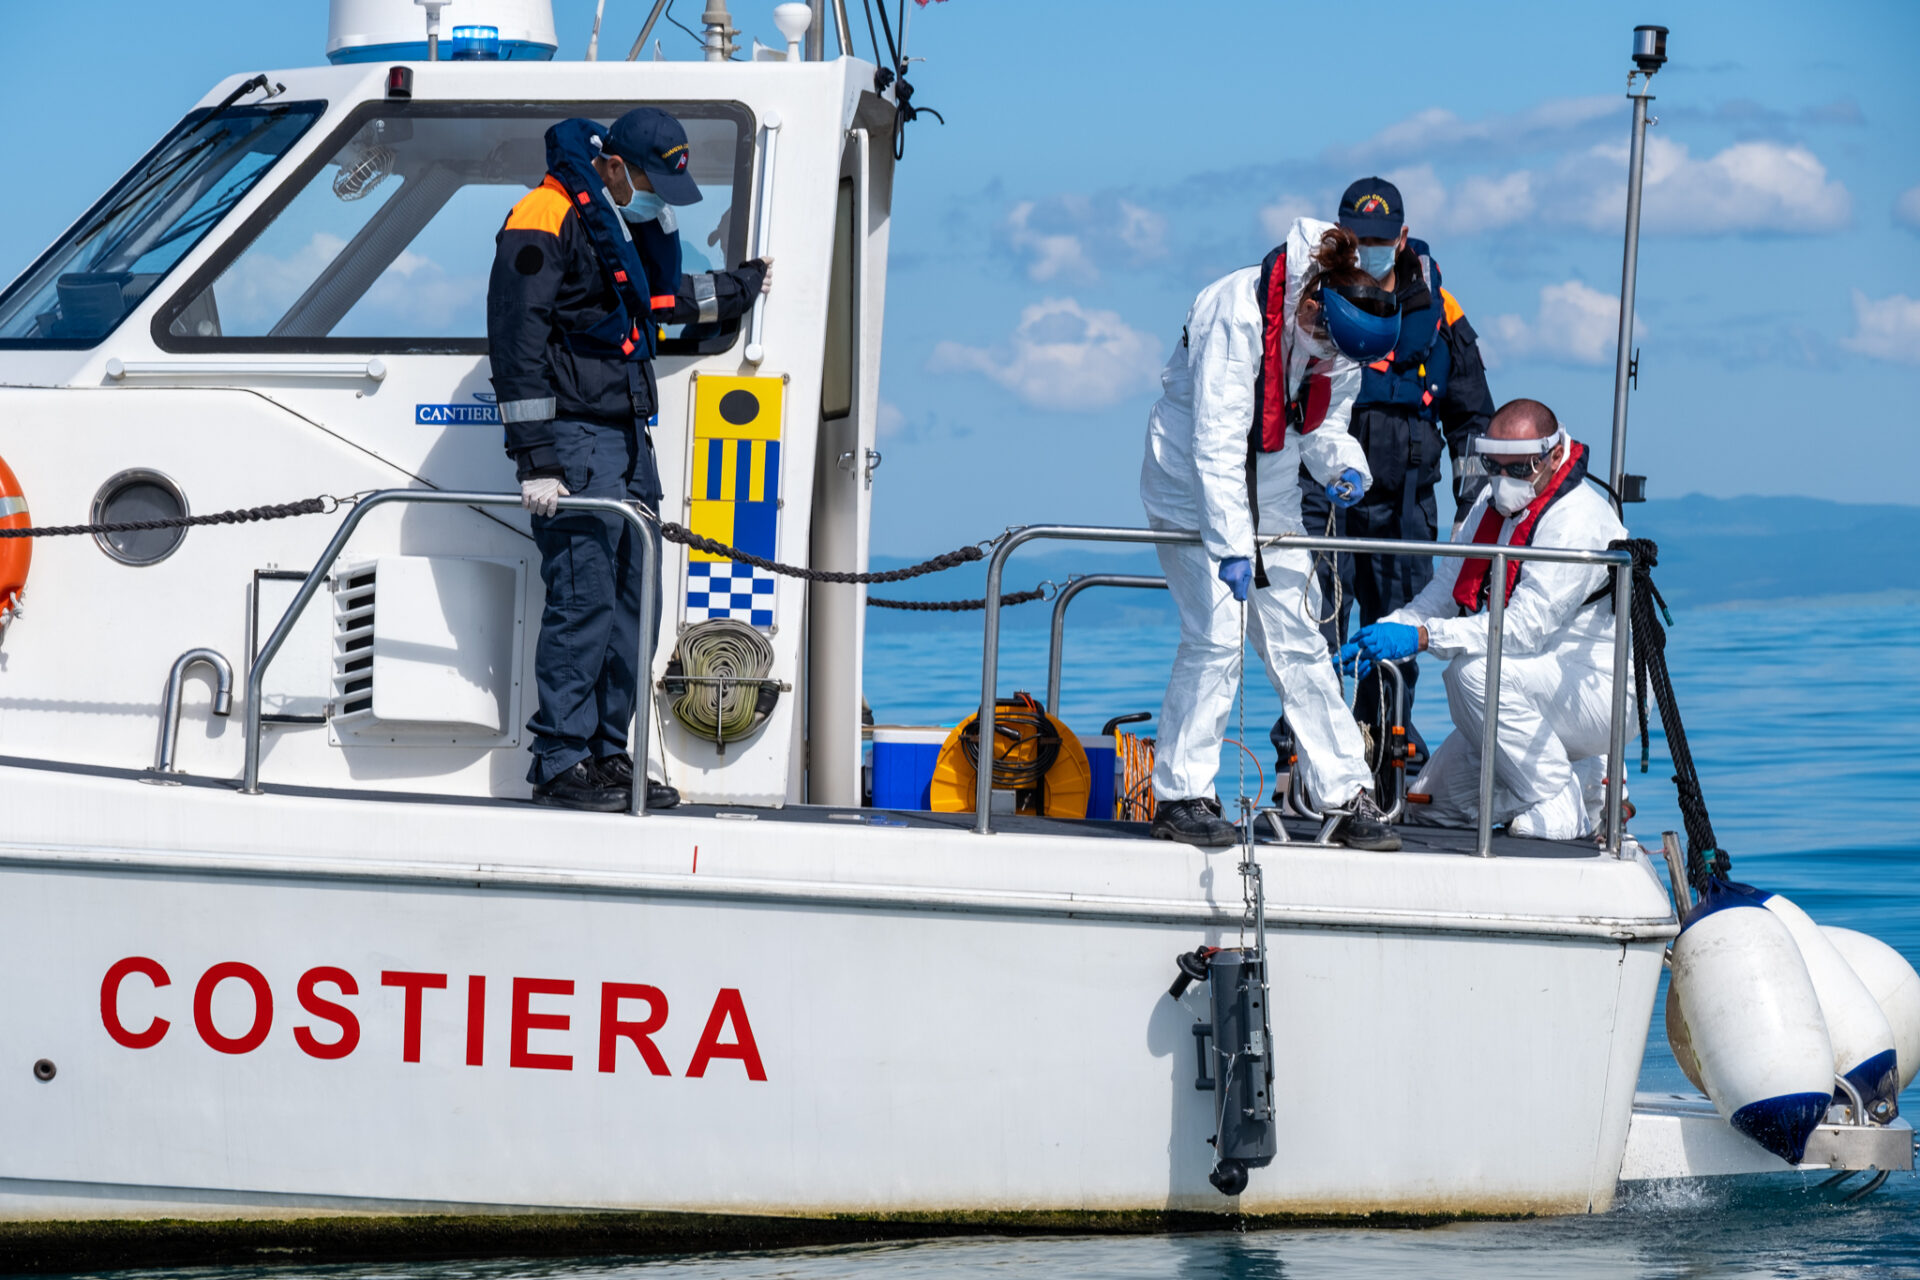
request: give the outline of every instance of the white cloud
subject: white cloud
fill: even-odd
[[[1030,280],[1048,281],[1063,277],[1085,281],[1097,280],[1098,272],[1087,255],[1079,235],[1067,232],[1044,233],[1031,227],[1032,216],[1037,206],[1032,200],[1014,205],[1005,223],[1009,241],[1016,252],[1030,256],[1027,272]]]
[[[1548,100],[1520,112],[1495,114],[1468,121],[1442,108],[1429,108],[1391,124],[1357,145],[1329,151],[1328,161],[1349,166],[1371,163],[1388,164],[1431,155],[1440,151],[1469,149],[1478,154],[1544,146],[1589,129],[1625,110],[1624,100],[1612,95]]]
[[[1852,295],[1855,320],[1855,334],[1842,342],[1844,346],[1870,358],[1906,364],[1920,364],[1920,300],[1898,293],[1877,301],[1869,298],[1856,288]]]
[[[1602,366],[1614,360],[1619,318],[1619,298],[1595,289],[1576,279],[1542,287],[1537,315],[1529,318],[1507,313],[1494,318],[1489,332],[1494,342],[1487,344],[1490,362],[1529,358],[1559,363]],[[1645,331],[1636,313],[1636,335]]]
[[[1073,298],[1050,298],[1024,308],[1009,343],[994,351],[945,340],[936,346],[928,367],[937,372],[973,372],[985,375],[1030,404],[1051,410],[1089,410],[1107,407],[1154,387],[1163,352],[1160,341],[1127,325],[1117,312],[1085,309]]]
[[[1713,234],[1748,231],[1811,233],[1843,228],[1851,219],[1851,196],[1842,183],[1828,179],[1824,165],[1805,146],[1767,141],[1739,142],[1705,159],[1696,159],[1686,145],[1661,138],[1648,139],[1644,185],[1644,224],[1648,230],[1682,234]],[[1542,189],[1555,197],[1551,211],[1554,220],[1598,231],[1618,230],[1623,223],[1628,148],[1624,144],[1595,147],[1566,161]]]
[[[1103,265],[1136,265],[1166,255],[1167,219],[1158,213],[1109,193],[1093,197],[1071,194],[1015,204],[1002,228],[1014,253],[1028,257],[1027,274],[1034,281],[1098,282]]]
[[[897,405],[883,398],[879,401],[876,423],[876,435],[880,440],[896,436],[904,429],[906,422],[905,414]]]
[[[215,293],[224,331],[229,335],[261,336],[279,320],[325,267],[338,257],[347,242],[341,237],[320,231],[282,258],[258,246],[246,253],[216,282]]]
[[[1812,233],[1845,227],[1851,218],[1851,196],[1841,182],[1829,179],[1822,163],[1805,147],[1774,142],[1742,142],[1704,159],[1694,157],[1685,145],[1658,138],[1649,139],[1643,191],[1643,225],[1648,231],[1675,234],[1716,234],[1750,231]],[[1385,175],[1401,189],[1409,226],[1415,236],[1481,234],[1528,222],[1617,234],[1624,222],[1628,147],[1609,144],[1591,147],[1561,160],[1549,173],[1523,168],[1502,173],[1469,175],[1449,187],[1428,163],[1394,170]],[[1913,221],[1920,228],[1920,194],[1913,194]]]
[[[1920,186],[1915,186],[1902,193],[1896,200],[1894,207],[1894,217],[1896,222],[1912,230],[1920,231]]]
[[[1301,217],[1330,218],[1328,211],[1335,208],[1337,197],[1320,200],[1289,193],[1261,209],[1258,215],[1262,229],[1271,240],[1278,242],[1286,237],[1295,221]]]

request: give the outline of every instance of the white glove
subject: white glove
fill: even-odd
[[[557,477],[535,477],[522,481],[522,506],[536,516],[551,517],[556,513],[558,499],[570,495],[569,491]]]

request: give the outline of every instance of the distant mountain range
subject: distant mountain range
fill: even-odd
[[[1714,498],[1692,495],[1634,505],[1627,511],[1630,530],[1660,544],[1660,563],[1654,579],[1674,609],[1756,606],[1826,606],[1874,602],[1920,604],[1920,506],[1851,505],[1803,497]],[[1018,592],[1047,579],[1062,583],[1075,574],[1105,572],[1159,575],[1152,550],[1036,543],[1015,553],[1004,589]],[[1097,589],[1082,594],[1072,606],[1072,625],[1140,623],[1172,618],[1170,604],[1161,592]],[[870,590],[876,597],[921,600],[983,597],[984,566],[969,565],[920,579]],[[980,613],[918,613],[876,608],[868,610],[868,626],[875,631],[979,628]],[[1046,627],[1051,607],[1036,603],[1009,609],[1003,614],[1008,627]],[[885,570],[913,562],[909,558],[874,556],[872,568]]]

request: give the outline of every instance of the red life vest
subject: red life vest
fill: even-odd
[[[1587,473],[1587,449],[1577,441],[1571,443],[1567,459],[1554,474],[1546,489],[1525,508],[1507,545],[1517,547],[1530,546],[1540,519],[1551,506],[1583,483]],[[1452,594],[1464,613],[1476,613],[1485,607],[1492,561],[1484,557],[1464,560]],[[1506,519],[1490,502],[1472,539],[1475,544],[1496,545]],[[1508,560],[1506,568],[1506,593],[1502,603],[1509,601],[1523,570],[1518,560]]]
[[[1268,254],[1260,268],[1258,291],[1263,313],[1262,355],[1255,385],[1255,416],[1249,436],[1252,450],[1267,453],[1278,452],[1284,447],[1289,423],[1303,436],[1323,423],[1330,403],[1331,381],[1325,370],[1330,362],[1315,358],[1308,362],[1297,397],[1287,396],[1287,361],[1291,336],[1285,305],[1287,283],[1286,250],[1284,243]]]

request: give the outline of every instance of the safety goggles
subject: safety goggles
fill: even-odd
[[[1563,429],[1548,437],[1537,439],[1498,439],[1479,432],[1470,437],[1469,450],[1461,465],[1463,476],[1504,477],[1525,480],[1533,480],[1550,453],[1567,439]]]

